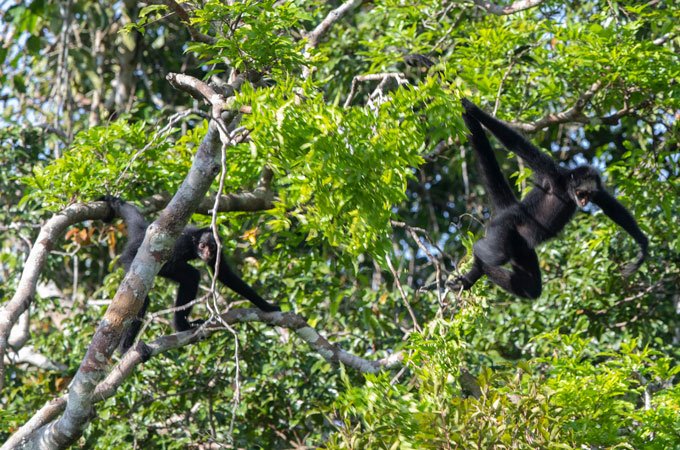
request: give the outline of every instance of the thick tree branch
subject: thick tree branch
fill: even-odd
[[[147,345],[141,342],[125,354],[116,367],[95,388],[93,397],[95,402],[102,401],[112,396],[139,364],[147,361],[151,358],[165,352],[196,342],[224,329],[221,323],[232,325],[237,323],[260,322],[291,329],[314,350],[332,364],[341,363],[364,373],[375,373],[383,369],[398,366],[403,358],[403,354],[398,352],[379,360],[371,361],[349,353],[343,350],[323,337],[300,316],[293,313],[267,313],[255,308],[238,308],[229,311],[221,315],[217,325],[209,325],[201,329],[177,333],[159,338]],[[64,396],[48,403],[6,441],[0,450],[15,448],[34,431],[54,420],[65,408],[68,397]]]
[[[212,107],[211,121],[207,133],[199,147],[190,169],[180,188],[167,206],[147,229],[144,239],[130,267],[94,335],[81,364],[71,383],[65,409],[60,418],[43,427],[31,435],[26,443],[25,448],[64,448],[74,443],[82,434],[84,429],[93,416],[94,390],[110,369],[111,357],[128,325],[137,315],[157,273],[170,255],[175,241],[186,225],[195,208],[205,196],[220,168],[216,158],[222,145],[233,145],[234,140],[222,118],[222,112],[228,108],[227,99],[217,93],[205,83],[186,75],[170,74],[166,77],[174,86],[203,97]]]
[[[271,181],[273,172],[269,168],[265,168],[256,188],[251,191],[222,195],[219,196],[218,203],[218,212],[252,212],[268,210],[273,208],[273,203],[276,197],[274,192],[270,190]],[[171,194],[166,192],[161,192],[145,199],[140,200],[145,213],[155,212],[165,207],[171,199]],[[204,215],[210,215],[215,204],[215,196],[211,195],[205,197],[196,208],[195,212]]]
[[[26,262],[17,288],[12,298],[0,308],[0,390],[2,389],[5,377],[4,355],[6,355],[9,335],[19,316],[27,310],[34,296],[38,278],[45,264],[50,251],[54,248],[57,240],[61,238],[66,228],[81,221],[91,219],[104,219],[109,212],[108,206],[104,201],[87,204],[77,204],[71,205],[51,218],[43,225]]]
[[[535,7],[543,3],[543,0],[520,0],[516,1],[510,5],[505,6],[494,4],[485,0],[473,0],[476,5],[489,12],[496,15],[509,15]]]

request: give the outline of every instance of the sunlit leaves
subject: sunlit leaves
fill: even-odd
[[[277,2],[273,0],[236,2],[227,5],[220,1],[210,0],[195,11],[191,24],[206,32],[218,34],[215,43],[191,43],[187,49],[212,63],[228,62],[231,67],[240,70],[256,70],[269,72],[277,78],[290,72],[298,71],[304,60],[302,54],[303,42],[292,37],[290,31],[300,26],[300,22],[307,17],[303,10],[297,7],[294,2]]]
[[[191,151],[190,136],[196,145],[201,136],[193,133],[183,137],[180,144],[173,146],[170,132],[154,132],[149,125],[143,122],[132,123],[122,119],[105,126],[91,128],[77,135],[73,145],[62,157],[44,166],[35,165],[31,176],[24,177],[24,181],[32,190],[23,201],[36,202],[46,208],[62,207],[70,202],[95,200],[105,194],[119,195],[125,193],[126,198],[141,198],[163,191],[173,190],[181,181],[191,162]]]
[[[407,181],[413,174],[412,169],[422,162],[420,155],[429,126],[423,118],[430,114],[436,120],[444,121],[445,111],[451,112],[453,100],[446,103],[435,100],[428,104],[428,94],[408,89],[394,93],[394,100],[385,103],[376,111],[366,108],[343,109],[326,103],[316,91],[310,90],[302,94],[288,94],[286,85],[266,91],[246,91],[240,100],[253,104],[253,114],[246,117],[254,148],[265,154],[270,166],[281,176],[277,183],[285,191],[280,200],[286,203],[279,209],[296,218],[302,231],[312,240],[319,232],[332,246],[340,246],[353,253],[367,252],[383,253],[390,230],[389,220],[393,206],[403,200]],[[275,218],[273,225],[283,219]]]

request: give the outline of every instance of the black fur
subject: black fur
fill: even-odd
[[[207,228],[199,228],[187,226],[177,240],[170,257],[160,270],[158,275],[179,283],[176,300],[174,306],[181,307],[195,299],[200,281],[200,272],[187,262],[196,259],[202,259],[213,270],[216,263],[217,245],[211,230]],[[128,241],[119,259],[127,272],[144,238],[148,224],[136,207],[115,197],[107,196],[102,199],[108,203],[112,211],[110,219],[118,215],[125,221],[128,232]],[[269,303],[262,298],[229,267],[222,252],[217,277],[220,282],[251,302],[264,311],[280,311],[279,307]],[[122,353],[126,352],[133,343],[141,327],[143,318],[149,303],[149,297],[147,296],[136,320],[131,324],[121,341],[119,348]],[[178,331],[185,331],[202,322],[200,321],[189,322],[188,317],[192,308],[188,307],[174,313],[173,326]]]
[[[641,265],[647,255],[648,241],[629,212],[603,188],[599,175],[592,166],[583,166],[572,169],[563,168],[504,123],[487,114],[467,99],[463,99],[463,118],[471,134],[469,138],[475,151],[481,176],[496,213],[487,226],[485,237],[476,242],[473,248],[474,260],[472,270],[449,285],[454,289],[469,289],[484,273],[495,283],[510,293],[527,298],[537,298],[541,292],[541,275],[537,257],[534,248],[541,243],[556,236],[565,226],[572,217],[579,205],[584,206],[590,201],[601,207],[604,213],[627,231],[636,241],[640,248],[637,260],[624,268],[624,275],[630,275]],[[517,200],[501,171],[482,125],[488,129],[508,150],[514,152],[525,161],[534,172],[535,186],[521,202]],[[510,269],[501,267],[509,263]]]

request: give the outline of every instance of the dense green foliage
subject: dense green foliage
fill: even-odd
[[[274,208],[257,212],[218,215],[225,248],[242,275],[264,296],[307,318],[323,335],[351,353],[373,360],[403,350],[404,366],[372,376],[328,363],[288,330],[242,324],[202,342],[158,356],[141,366],[112,398],[100,404],[79,445],[88,448],[194,448],[214,442],[239,448],[479,448],[637,448],[663,449],[680,447],[680,314],[680,82],[680,10],[674,1],[595,0],[566,4],[549,0],[525,11],[496,16],[475,2],[363,2],[336,21],[313,49],[303,38],[342,3],[305,1],[183,2],[188,18],[179,17],[171,2],[142,9],[129,0],[112,7],[88,1],[24,0],[3,9],[0,83],[3,101],[0,162],[0,302],[11,299],[38,224],[68,204],[112,193],[138,203],[158,192],[173,193],[182,182],[207,125],[205,107],[169,85],[164,76],[172,71],[224,82],[232,69],[262,72],[263,82],[244,85],[235,102],[251,110],[241,118],[250,140],[228,149],[223,194],[253,190],[265,165],[273,171]],[[569,167],[586,161],[601,169],[609,189],[630,209],[651,241],[651,257],[636,275],[623,279],[619,269],[635,256],[635,242],[594,207],[579,213],[559,238],[539,248],[544,291],[537,301],[518,300],[483,280],[462,295],[418,291],[437,277],[435,267],[454,274],[470,263],[469,250],[490,214],[460,118],[462,97],[467,97],[526,129],[531,140]],[[89,221],[76,227],[51,254],[33,304],[30,346],[68,369],[54,372],[23,364],[9,365],[0,399],[0,440],[8,437],[50,398],[64,393],[122,276],[113,256],[124,240],[124,228]],[[501,165],[519,193],[531,187],[531,172],[507,152],[497,152]],[[169,307],[177,287],[158,279],[152,293],[152,310]],[[159,314],[143,336],[148,340],[171,332],[170,314]],[[426,54],[436,64],[426,71],[404,65],[406,53]],[[358,75],[392,73],[382,80],[353,80]],[[564,120],[555,119],[572,107],[578,111]],[[208,314],[200,304],[192,316]],[[223,289],[224,298],[244,303]]]

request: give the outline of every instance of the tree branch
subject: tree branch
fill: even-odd
[[[270,168],[264,168],[261,177],[256,188],[251,191],[230,194],[220,195],[218,201],[218,212],[251,212],[264,211],[273,208],[273,203],[276,197],[274,192],[270,190],[273,173]],[[167,205],[171,198],[171,194],[167,192],[161,192],[145,199],[139,200],[143,207],[143,211],[147,213],[159,211]],[[205,197],[196,208],[195,212],[204,215],[210,215],[215,205],[215,196],[211,195]]]
[[[603,86],[603,82],[598,80],[584,93],[580,96],[572,107],[562,112],[553,114],[549,114],[533,123],[515,122],[510,123],[513,127],[528,133],[534,132],[551,125],[564,123],[577,120],[583,122],[585,118],[583,117],[582,112],[585,107],[593,97]]]
[[[12,298],[0,308],[0,391],[3,387],[5,376],[4,356],[6,355],[9,335],[19,316],[27,310],[34,296],[38,278],[45,264],[50,251],[54,248],[57,240],[61,238],[66,228],[76,223],[89,219],[104,219],[110,211],[106,202],[95,202],[87,204],[75,204],[69,206],[49,219],[42,227],[27,259],[17,288]]]
[[[20,364],[22,363],[29,364],[44,370],[64,371],[68,368],[65,365],[51,360],[42,354],[38,352],[31,346],[25,346],[16,351],[17,352],[11,351],[5,357],[7,364]]]
[[[344,16],[348,12],[361,4],[363,0],[348,0],[337,8],[329,12],[329,13],[317,26],[314,30],[307,34],[308,42],[305,49],[310,49],[316,47],[320,39],[330,28],[334,24]]]
[[[93,404],[96,400],[94,390],[109,371],[112,356],[126,328],[137,315],[152,285],[156,275],[171,253],[176,240],[186,225],[195,208],[205,196],[220,168],[216,158],[222,145],[233,145],[235,140],[228,130],[222,118],[222,112],[228,109],[228,101],[203,82],[192,77],[179,74],[170,74],[166,77],[174,86],[203,97],[212,107],[211,121],[207,133],[197,151],[190,169],[181,186],[168,205],[147,229],[144,239],[133,261],[95,333],[80,366],[71,383],[65,408],[61,417],[31,434],[26,443],[26,448],[64,448],[74,443],[82,434],[84,429],[94,415]]]
[[[387,73],[382,73],[362,75],[355,76],[352,81],[350,92],[343,106],[345,108],[349,107],[356,93],[357,87],[360,82],[373,81],[381,81],[381,84],[390,79],[394,79],[399,85],[408,83],[404,74],[400,72],[389,72]]]
[[[516,1],[510,5],[505,6],[497,5],[485,0],[474,0],[475,4],[490,13],[497,15],[509,15],[535,7],[543,3],[543,0],[520,0]]]
[[[300,316],[296,314],[279,312],[267,313],[255,308],[237,308],[222,314],[215,325],[207,325],[201,328],[160,337],[148,345],[141,342],[126,353],[116,367],[94,389],[94,402],[100,402],[112,396],[139,364],[147,361],[155,356],[196,342],[225,329],[222,323],[230,325],[238,323],[260,322],[291,329],[314,350],[332,364],[342,363],[363,373],[375,373],[383,369],[398,366],[404,357],[400,351],[380,360],[368,360],[347,352],[325,339]],[[66,407],[67,397],[63,396],[48,403],[6,441],[0,450],[13,449],[38,429],[54,420]]]
[[[318,44],[322,36],[339,20],[348,12],[361,4],[363,0],[348,0],[337,8],[329,12],[329,13],[317,26],[317,27],[306,35],[307,40],[307,44],[305,45],[304,56],[308,57],[311,52]],[[309,66],[305,65],[303,69],[303,78],[308,78],[311,73]]]

